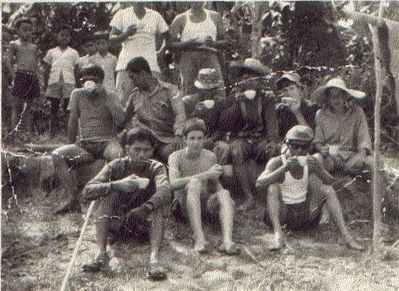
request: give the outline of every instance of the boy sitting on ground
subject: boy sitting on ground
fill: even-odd
[[[213,218],[219,214],[223,235],[223,243],[219,246],[219,251],[232,255],[238,254],[240,249],[232,240],[234,208],[234,201],[231,199],[229,191],[224,189],[220,183],[219,180],[223,172],[223,167],[217,164],[217,156],[212,152],[204,149],[204,144],[206,131],[206,127],[204,121],[198,118],[194,118],[187,121],[183,131],[186,147],[173,153],[169,157],[169,174],[171,189],[175,191],[175,202],[179,204],[176,208],[180,210],[178,214],[188,217],[194,234],[195,245],[194,250],[201,254],[208,252],[208,244],[205,238],[202,225],[202,215]]]
[[[154,152],[154,147],[157,143],[157,139],[148,129],[142,128],[131,129],[127,135],[127,144],[125,148],[128,156],[108,163],[85,187],[82,193],[84,200],[98,200],[98,209],[96,225],[97,242],[99,253],[94,262],[82,266],[84,271],[96,272],[102,270],[108,263],[107,245],[108,241],[113,242],[124,237],[135,236],[139,238],[147,236],[150,231],[151,249],[150,262],[151,268],[148,275],[152,279],[164,279],[166,275],[165,270],[158,265],[158,255],[162,240],[165,220],[163,208],[171,201],[171,192],[164,165],[157,161],[151,159]]]
[[[285,143],[287,146],[287,151],[279,157],[272,158],[267,164],[265,170],[258,178],[256,184],[258,188],[262,187],[267,189],[267,205],[268,215],[265,215],[265,220],[267,224],[272,226],[274,231],[274,241],[269,250],[280,250],[284,245],[284,241],[281,225],[285,224],[292,229],[297,229],[310,228],[318,224],[321,217],[322,208],[325,203],[330,214],[331,213],[345,243],[351,248],[357,250],[361,250],[364,248],[355,241],[349,232],[345,224],[340,203],[336,195],[335,190],[330,186],[335,179],[323,168],[320,155],[309,156],[314,135],[311,128],[303,125],[296,125],[286,133]]]

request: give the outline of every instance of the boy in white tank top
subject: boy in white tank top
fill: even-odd
[[[339,230],[344,242],[352,249],[359,250],[363,250],[363,247],[357,243],[349,232],[345,224],[341,206],[334,189],[330,186],[335,179],[323,168],[320,156],[317,154],[310,156],[311,147],[314,136],[312,129],[308,126],[298,125],[292,128],[287,132],[285,140],[287,147],[287,151],[279,157],[272,158],[267,164],[265,170],[257,179],[256,186],[261,189],[267,189],[267,212],[265,216],[265,222],[273,227],[274,235],[274,240],[269,249],[273,251],[281,249],[285,245],[281,225],[285,224],[292,229],[301,229],[313,227],[317,225],[320,219],[323,205],[326,204],[327,209],[332,215]]]

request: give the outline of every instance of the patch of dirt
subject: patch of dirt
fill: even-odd
[[[118,244],[110,250],[118,267],[97,274],[82,273],[79,266],[92,260],[96,251],[94,222],[90,222],[68,285],[70,290],[399,290],[399,260],[374,261],[370,256],[372,225],[370,214],[360,217],[350,213],[346,216],[351,231],[360,242],[368,248],[362,253],[352,251],[342,244],[335,225],[331,222],[314,230],[299,232],[287,232],[287,247],[279,253],[270,253],[267,248],[272,238],[271,232],[262,221],[262,210],[256,209],[246,213],[236,213],[234,238],[243,249],[239,256],[232,257],[221,254],[217,250],[221,238],[219,226],[205,225],[206,233],[210,243],[211,253],[201,256],[195,254],[192,249],[191,231],[188,224],[178,223],[171,216],[167,220],[167,225],[160,260],[168,270],[168,279],[162,282],[152,282],[145,278],[147,270],[150,248],[149,244],[140,244],[134,240]],[[51,211],[61,198],[55,197],[31,197],[20,201],[20,211],[15,208],[2,213],[2,290],[59,290],[82,225],[85,211],[81,214],[73,213],[62,216],[52,216]],[[399,222],[395,221],[390,225],[397,226]]]

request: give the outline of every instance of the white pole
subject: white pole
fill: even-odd
[[[90,218],[92,212],[96,203],[96,201],[92,201],[89,206],[85,220],[81,230],[80,235],[77,242],[72,256],[68,266],[67,272],[62,283],[62,285],[60,291],[65,291],[66,286],[68,281],[71,274],[72,268],[76,259],[77,254],[81,243],[85,232],[87,228],[88,222]]]

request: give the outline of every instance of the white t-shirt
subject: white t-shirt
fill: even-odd
[[[157,62],[156,51],[156,44],[155,37],[157,33],[161,34],[167,31],[168,27],[165,21],[159,13],[149,8],[145,8],[146,12],[142,19],[138,19],[132,7],[128,8],[124,9],[117,12],[111,21],[110,26],[115,28],[123,32],[127,31],[129,26],[135,24],[137,27],[137,31],[133,36],[129,36],[122,44],[122,49],[119,55],[116,70],[125,70],[127,65],[133,58],[141,56],[145,58],[148,62],[152,71],[161,72]]]
[[[112,54],[108,52],[104,57],[97,53],[93,56],[92,55],[92,60],[95,64],[100,66],[103,69],[104,73],[104,79],[103,84],[106,89],[110,91],[111,90],[115,90],[115,80],[114,75],[116,67],[117,62],[117,58]]]
[[[43,61],[52,66],[51,67],[48,84],[50,85],[59,82],[62,74],[62,76],[64,83],[71,84],[75,85],[74,69],[76,64],[78,63],[79,56],[78,52],[70,47],[68,47],[64,50],[61,50],[58,46],[49,50],[43,60]]]

